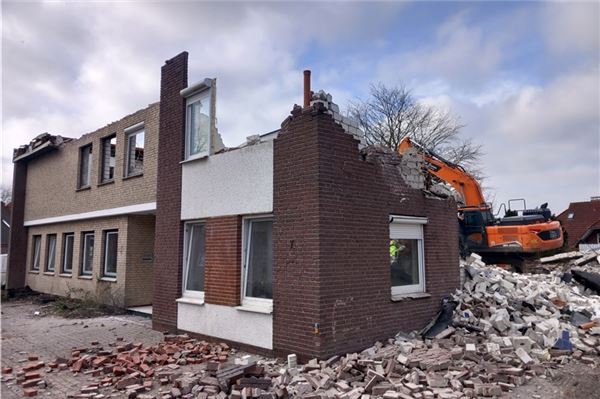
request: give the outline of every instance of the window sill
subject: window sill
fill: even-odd
[[[114,179],[110,180],[104,181],[98,183],[98,187],[107,185],[114,184]]]
[[[71,278],[72,276],[72,274],[62,273],[61,274],[60,272],[59,277]]]
[[[132,174],[130,175],[124,176],[122,180],[126,180],[133,179],[138,177],[142,177],[144,175],[143,172],[141,172],[139,173]]]
[[[417,293],[412,293],[396,294],[392,294],[391,299],[392,302],[398,302],[411,299],[420,299],[427,298],[431,297],[431,294],[423,292],[419,292]]]
[[[100,278],[100,281],[111,282],[116,282],[117,280],[117,278],[115,277],[104,277]]]
[[[202,298],[183,297],[176,299],[176,302],[181,303],[190,304],[194,305],[203,306],[205,303],[203,298]]]
[[[192,156],[191,156],[179,162],[182,164],[195,161],[198,160],[205,159],[209,157],[209,153],[204,153]]]
[[[40,274],[40,271],[38,270],[29,270],[28,273],[35,274]]]
[[[89,190],[91,189],[91,185],[87,185],[87,186],[80,187],[76,189],[76,192],[85,191],[85,190]]]
[[[79,275],[78,278],[80,279],[84,279],[89,280],[93,279],[93,276],[91,275]]]
[[[266,314],[272,314],[273,312],[273,308],[272,304],[267,304],[263,305],[251,304],[253,305],[248,305],[236,306],[235,309],[241,311],[257,313]]]
[[[43,272],[44,275],[48,275],[53,276],[55,275],[55,272],[53,271],[47,271]]]

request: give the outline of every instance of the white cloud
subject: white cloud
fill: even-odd
[[[570,55],[578,52],[591,53],[595,54],[596,62],[598,61],[598,54],[600,47],[600,5],[597,1],[564,2],[550,2],[545,5],[544,11],[541,15],[541,27],[550,50],[560,55]]]

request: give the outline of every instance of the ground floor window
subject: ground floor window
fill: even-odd
[[[424,218],[393,216],[390,225],[390,241],[389,245],[391,280],[391,291],[392,295],[397,295],[424,292],[425,288],[424,242],[423,237],[423,226],[428,220]]]
[[[117,273],[117,261],[118,239],[118,231],[104,231],[104,252],[103,271],[103,275],[107,277],[116,277]]]
[[[68,274],[72,273],[73,254],[74,238],[74,234],[68,233],[63,236],[63,249],[61,266],[62,268],[61,273]]]
[[[55,272],[56,244],[56,234],[51,234],[47,236],[46,258],[45,271],[50,272]]]
[[[40,266],[41,248],[41,236],[39,235],[34,235],[32,238],[32,254],[31,269],[35,271],[39,271]]]
[[[186,223],[185,232],[185,258],[184,262],[185,266],[184,275],[184,295],[189,296],[203,297],[204,293],[205,273],[205,224],[197,222]]]
[[[246,302],[254,300],[272,300],[273,296],[272,278],[273,268],[273,244],[272,233],[273,223],[272,218],[249,218],[244,221],[243,269],[243,282],[242,286],[243,292],[243,301]]]
[[[92,232],[82,233],[82,250],[81,273],[83,275],[92,275],[93,265],[94,239],[94,233]]]

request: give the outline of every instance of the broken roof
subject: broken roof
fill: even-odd
[[[591,199],[593,200],[582,202],[572,202],[566,210],[559,214],[557,218],[567,232],[569,240],[569,246],[575,246],[583,238],[590,228],[600,222],[600,200],[596,199]]]

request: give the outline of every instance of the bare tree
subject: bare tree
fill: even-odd
[[[413,139],[428,149],[437,153],[446,159],[463,167],[478,179],[483,178],[478,160],[482,155],[481,146],[473,143],[470,139],[461,138],[460,132],[463,127],[450,113],[439,110],[433,107],[420,104],[416,101],[409,90],[403,86],[389,88],[380,83],[371,85],[369,98],[351,103],[349,109],[349,115],[357,120],[365,133],[365,139],[368,145],[379,144],[395,150],[403,138],[407,136]]]
[[[3,186],[4,187],[0,187],[0,200],[5,203],[10,203],[12,200],[12,191],[10,188]]]

